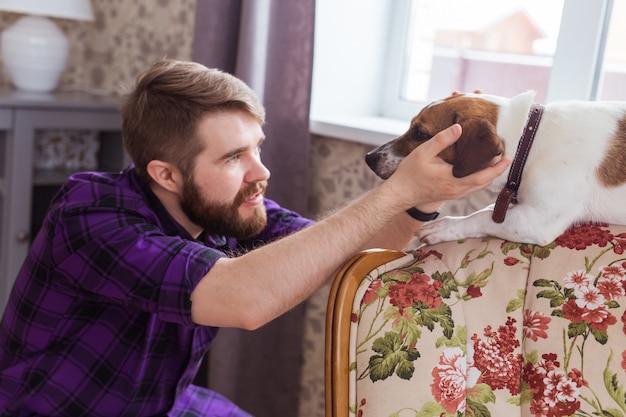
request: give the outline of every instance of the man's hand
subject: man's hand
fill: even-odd
[[[440,132],[431,139],[418,147],[413,151],[401,162],[396,171],[388,180],[397,191],[406,195],[407,199],[407,208],[413,206],[417,207],[424,212],[435,211],[446,201],[460,198],[489,186],[495,178],[502,174],[512,162],[509,158],[502,158],[489,167],[462,178],[456,178],[452,173],[452,166],[441,159],[438,154],[460,138],[462,130],[460,125],[456,124]]]

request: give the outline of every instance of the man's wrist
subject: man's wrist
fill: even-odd
[[[406,213],[414,219],[419,221],[424,222],[430,221],[435,219],[441,214],[437,211],[432,212],[428,213],[423,212],[415,207],[411,207],[410,209],[406,210]]]

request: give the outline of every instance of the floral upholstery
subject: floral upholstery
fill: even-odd
[[[380,265],[368,274],[357,289],[352,307],[349,342],[348,415],[361,417],[510,416],[626,416],[626,235],[626,226],[582,225],[571,229],[547,247],[523,244],[492,238],[463,240],[418,248],[397,259]]]

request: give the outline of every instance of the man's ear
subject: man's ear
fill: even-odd
[[[482,119],[470,119],[459,123],[462,125],[462,134],[455,144],[455,160],[453,164],[453,175],[458,178],[466,176],[475,172],[485,167],[488,162],[504,151],[501,139],[496,133],[495,128],[492,124]]]
[[[164,189],[174,193],[179,193],[182,188],[182,176],[177,168],[173,164],[157,160],[151,160],[147,166],[147,172],[154,182]]]

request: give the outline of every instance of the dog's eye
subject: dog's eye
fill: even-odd
[[[420,129],[413,129],[411,132],[411,140],[418,141],[422,141],[427,140],[431,138],[431,135],[424,131]]]

